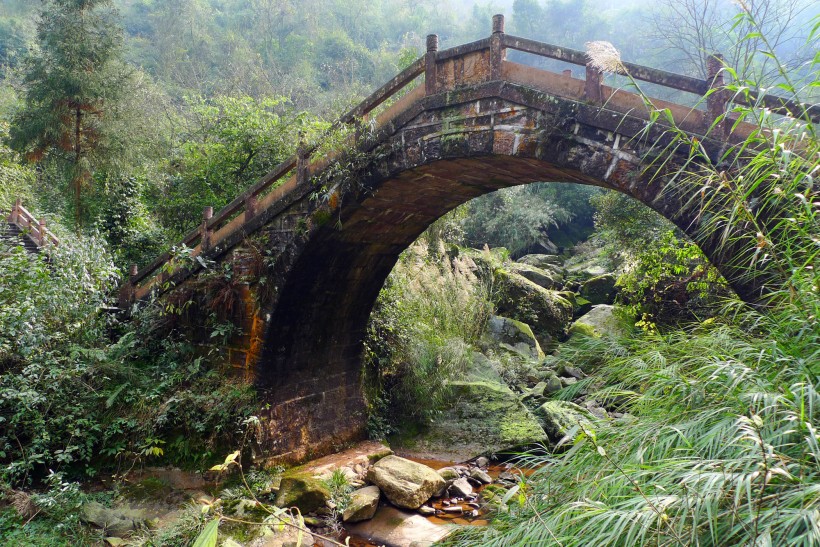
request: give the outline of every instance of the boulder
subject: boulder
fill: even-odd
[[[563,267],[564,262],[563,258],[558,255],[546,254],[531,254],[520,257],[516,262],[544,269],[545,267],[554,266]]]
[[[556,392],[560,390],[563,386],[560,379],[555,372],[551,372],[548,376],[546,376],[544,381],[546,385],[543,391],[543,395],[549,395]]]
[[[541,358],[544,354],[530,326],[517,320],[498,316],[491,316],[487,324],[485,334],[486,338],[500,345],[504,345],[508,346],[515,352],[530,357]]]
[[[616,285],[616,277],[612,274],[606,274],[591,278],[584,282],[581,287],[580,295],[589,301],[593,304],[613,304],[616,293],[615,283]]]
[[[440,476],[446,481],[454,481],[460,478],[460,474],[456,470],[451,467],[444,467],[437,471]]]
[[[542,404],[535,412],[544,430],[553,442],[558,442],[562,440],[572,428],[581,424],[591,424],[595,417],[586,409],[576,404],[565,401],[553,400]]]
[[[546,348],[555,336],[563,335],[572,319],[573,313],[573,306],[571,302],[554,291],[545,289],[520,275],[499,269],[495,271],[499,297],[498,304],[498,312],[502,315],[515,319],[529,325],[542,348]]]
[[[563,276],[545,270],[532,265],[517,263],[513,263],[508,266],[510,271],[522,276],[536,284],[546,289],[555,289],[560,288],[563,282]]]
[[[368,486],[355,491],[351,495],[350,502],[343,512],[342,520],[345,522],[357,522],[373,518],[377,510],[380,497],[380,489],[376,486]]]
[[[423,457],[459,461],[471,460],[482,454],[499,453],[546,441],[547,437],[537,420],[506,384],[484,381],[454,381],[449,383],[453,393],[449,404],[443,408],[440,415],[419,435],[410,440],[403,448]]]
[[[131,535],[134,531],[147,527],[148,521],[148,516],[146,511],[125,506],[114,508],[107,508],[97,502],[88,502],[81,507],[80,517],[82,521],[100,528],[109,536],[124,537]]]
[[[367,477],[368,481],[378,486],[390,502],[398,507],[413,509],[418,508],[445,485],[444,479],[435,471],[429,467],[400,457],[391,455],[380,460],[369,469]]]
[[[621,322],[614,314],[614,307],[611,305],[598,305],[593,307],[590,311],[575,321],[570,329],[570,335],[578,334],[590,336],[620,336],[626,334],[626,330]]]
[[[471,495],[473,491],[472,485],[470,483],[466,478],[461,478],[455,481],[454,481],[450,488],[451,493],[459,497],[467,497]]]
[[[282,478],[275,502],[276,506],[281,508],[298,507],[302,514],[308,513],[324,506],[330,497],[330,493],[326,485],[320,480],[306,473],[297,471],[286,473]]]
[[[493,482],[493,481],[490,475],[481,469],[476,468],[471,470],[470,477],[479,482],[483,484],[489,484]]]

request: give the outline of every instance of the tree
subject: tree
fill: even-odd
[[[112,115],[122,94],[127,75],[120,61],[122,34],[114,19],[115,13],[110,0],[47,0],[43,5],[37,27],[38,48],[27,58],[24,82],[26,87],[25,106],[13,117],[9,142],[11,147],[23,153],[29,161],[55,160],[68,176],[73,198],[76,226],[82,225],[82,190],[90,181],[95,165],[108,153],[105,121]]]

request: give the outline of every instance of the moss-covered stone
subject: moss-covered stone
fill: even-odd
[[[529,357],[541,358],[544,354],[530,326],[520,321],[506,317],[492,316],[487,324],[485,335],[491,342],[500,345],[507,345],[515,351]]]
[[[588,410],[576,404],[570,402],[554,400],[555,401],[548,401],[536,409],[535,414],[546,433],[553,442],[558,442],[565,437],[570,430],[574,427],[583,424],[591,424],[595,418]]]
[[[545,289],[520,275],[498,268],[495,273],[496,283],[498,290],[498,310],[499,314],[518,320],[529,325],[542,348],[547,348],[554,337],[563,335],[568,327],[573,315],[573,306],[571,302],[554,291]]]
[[[519,263],[513,263],[508,266],[510,271],[519,275],[546,289],[556,289],[560,288],[563,282],[563,277],[559,275],[531,265]]]
[[[279,491],[275,501],[276,506],[284,508],[297,506],[303,514],[313,511],[325,505],[330,496],[330,492],[322,481],[296,469],[285,473],[282,478]]]
[[[434,454],[440,457],[447,457],[457,461],[465,461],[483,454],[498,453],[537,443],[545,442],[547,438],[538,421],[511,390],[506,385],[485,381],[460,381],[451,383],[453,394],[450,405],[443,410],[439,417],[414,439],[413,448],[417,453]]]
[[[626,334],[628,328],[621,319],[615,315],[613,306],[609,305],[599,305],[594,307],[587,313],[578,319],[570,328],[570,335],[578,334],[589,336],[620,336]]]
[[[616,277],[612,274],[604,274],[590,279],[584,282],[580,292],[581,296],[588,300],[593,304],[613,304],[616,293],[615,283],[616,285]]]

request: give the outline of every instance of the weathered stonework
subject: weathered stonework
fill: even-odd
[[[381,286],[403,250],[436,219],[466,201],[501,188],[541,181],[575,182],[613,189],[634,197],[665,216],[695,240],[743,298],[754,299],[759,286],[737,275],[731,264],[732,251],[699,234],[700,202],[693,189],[667,187],[668,180],[647,167],[673,138],[660,123],[647,128],[647,113],[635,96],[603,87],[606,107],[586,102],[584,80],[531,69],[492,57],[490,49],[478,49],[437,61],[427,69],[436,78],[406,95],[377,119],[375,134],[356,143],[361,160],[344,173],[328,178],[323,175],[326,166],[343,157],[322,158],[300,166],[271,203],[225,231],[206,255],[223,261],[248,246],[243,243],[250,234],[266,258],[265,283],[253,282],[240,291],[243,304],[240,322],[245,335],[229,343],[229,358],[236,368],[256,382],[267,404],[261,412],[266,427],[261,452],[273,461],[297,461],[326,452],[364,435],[365,407],[360,382],[361,355],[366,323]],[[716,161],[727,142],[703,136],[704,112],[670,105],[681,127],[692,132]],[[320,181],[330,191],[320,199],[314,199]],[[673,155],[664,159],[669,166],[685,160]]]

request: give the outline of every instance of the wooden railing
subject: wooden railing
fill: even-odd
[[[604,104],[603,73],[592,66],[585,52],[504,34],[504,15],[495,15],[493,19],[493,31],[491,37],[438,52],[438,35],[428,35],[426,53],[333,124],[331,131],[367,118],[375,109],[404,89],[420,76],[425,75],[424,94],[429,96],[441,92],[437,71],[439,63],[478,52],[489,52],[490,64],[489,81],[502,80],[502,66],[505,62],[507,48],[585,67],[585,101],[594,104]],[[259,214],[262,206],[269,207],[309,179],[312,154],[316,151],[315,147],[302,148],[214,215],[210,206],[204,210],[202,224],[183,238],[180,244],[194,249],[194,254],[205,253]],[[816,105],[801,104],[781,97],[752,92],[747,95],[729,93],[724,89],[722,56],[715,54],[708,59],[709,79],[704,80],[625,62],[624,67],[632,78],[704,97],[707,114],[704,119],[708,127],[734,103],[750,106],[762,104],[773,112],[794,117],[808,117],[815,122],[820,120],[820,108]],[[165,253],[141,270],[132,265],[122,294],[127,301],[144,297],[156,280],[148,279],[154,277],[164,280],[166,266],[173,259],[170,253]],[[260,199],[283,179],[288,181],[279,191]],[[722,130],[726,131],[729,124],[723,124]]]
[[[50,245],[59,246],[59,240],[46,226],[46,220],[42,218],[38,220],[26,209],[22,206],[22,200],[18,198],[13,206],[11,211],[6,219],[9,223],[17,226],[35,243],[40,247]]]

